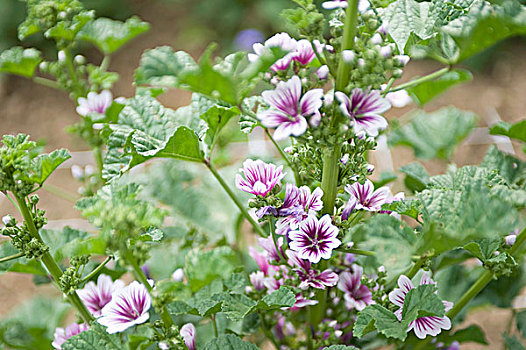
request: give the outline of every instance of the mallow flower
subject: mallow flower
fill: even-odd
[[[101,315],[101,310],[112,300],[112,296],[114,295],[125,287],[124,281],[120,280],[112,281],[111,277],[103,274],[98,276],[96,285],[93,281],[86,284],[84,288],[77,291],[80,298],[88,310],[93,316],[97,317]]]
[[[336,99],[340,102],[340,109],[344,115],[350,118],[355,132],[364,131],[371,136],[377,136],[380,129],[385,129],[388,125],[387,121],[381,114],[390,109],[390,102],[381,96],[379,91],[370,91],[357,88],[352,91],[350,97],[338,90],[335,94]]]
[[[149,310],[151,306],[151,297],[145,286],[137,281],[134,281],[111,298],[113,299],[101,310],[101,316],[97,321],[102,325],[107,327],[107,332],[110,334],[121,332],[135,325],[141,324],[145,322],[149,319]]]
[[[276,185],[280,184],[281,179],[286,175],[282,172],[283,166],[276,167],[274,164],[266,163],[260,160],[247,159],[243,164],[243,168],[239,170],[244,174],[244,178],[239,174],[236,175],[236,187],[241,190],[255,195],[259,195],[264,197],[269,194]]]
[[[180,330],[180,334],[183,338],[186,346],[189,350],[196,350],[196,330],[195,326],[191,323],[186,323],[188,324],[183,325]]]
[[[374,191],[374,185],[368,178],[363,185],[357,182],[351,185],[345,186],[345,191],[350,194],[350,198],[345,207],[342,214],[342,219],[346,221],[352,211],[361,209],[374,212],[379,211],[388,198],[392,196],[390,189],[386,185]]]
[[[292,184],[287,184],[284,202],[282,206],[278,210],[279,216],[283,216],[276,222],[276,234],[285,235],[288,231],[297,229],[300,223],[310,215],[314,215],[323,208],[323,204],[322,200],[323,194],[323,190],[319,187],[312,191],[306,185],[299,188]]]
[[[107,108],[111,106],[113,100],[112,93],[108,90],[104,90],[99,94],[92,92],[88,93],[87,98],[81,97],[77,100],[78,105],[76,109],[77,113],[82,116],[87,116],[93,113],[104,114]]]
[[[254,43],[253,48],[254,53],[249,53],[248,58],[250,62],[254,62],[258,60],[260,56],[272,48],[280,48],[285,51],[289,53],[282,58],[275,62],[271,69],[271,70],[276,71],[287,70],[292,62],[293,55],[292,51],[296,50],[297,46],[297,41],[290,37],[288,33],[282,32],[284,33],[278,33],[266,40],[264,44],[260,43]]]
[[[310,216],[301,223],[297,231],[290,231],[288,235],[290,240],[289,247],[298,253],[299,258],[308,260],[312,263],[317,263],[322,259],[330,259],[332,254],[332,250],[341,245],[341,241],[337,238],[339,229],[332,224],[330,215],[326,214],[318,220],[314,215]]]
[[[407,331],[414,330],[416,336],[421,339],[425,339],[427,335],[436,336],[440,333],[442,329],[447,330],[451,329],[451,320],[446,316],[441,317],[433,316],[426,316],[415,319],[417,320],[411,322]],[[400,308],[394,313],[400,321],[402,319],[402,314],[403,306],[406,295],[411,289],[415,288],[410,279],[406,275],[401,275],[398,280],[398,284],[399,288],[395,288],[389,295],[389,300],[394,304]],[[421,276],[420,285],[429,284],[436,284],[426,272]],[[446,311],[450,310],[454,304],[447,301],[443,301]]]
[[[302,95],[302,86],[299,76],[294,76],[286,82],[279,82],[275,90],[268,90],[263,92],[262,96],[264,100],[271,108],[263,112],[258,114],[258,118],[265,127],[270,128],[275,128],[274,137],[277,140],[281,140],[291,136],[300,136],[306,132],[308,125],[307,118],[312,118],[316,120],[321,118],[319,110],[322,104],[323,89],[312,89]]]
[[[88,330],[89,325],[85,323],[79,324],[73,323],[69,325],[65,329],[60,327],[55,329],[54,335],[54,339],[52,343],[53,348],[58,350],[62,350],[62,344],[66,342],[70,337],[77,335],[84,331]]]
[[[356,309],[358,311],[362,311],[365,307],[374,303],[372,299],[372,294],[368,287],[361,283],[361,277],[363,273],[363,269],[358,265],[353,265],[352,269],[353,273],[345,271],[341,273],[339,277],[338,288],[339,289],[344,292],[344,298],[346,305],[346,307],[350,310]]]
[[[301,282],[299,286],[300,289],[306,289],[309,287],[320,289],[324,289],[327,287],[335,286],[338,281],[338,275],[331,270],[327,269],[321,272],[312,268],[310,261],[301,259],[298,257],[298,253],[287,249],[286,254],[289,259],[288,262],[293,268],[293,269],[298,275]]]

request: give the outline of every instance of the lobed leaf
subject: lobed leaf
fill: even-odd
[[[491,127],[490,128],[490,135],[503,135],[526,143],[526,120],[522,120],[514,124],[510,124],[506,122],[501,121]]]
[[[468,70],[462,69],[453,69],[436,79],[424,82],[415,86],[408,88],[407,91],[415,101],[421,106],[427,103],[450,88],[461,83],[471,81],[473,78],[472,74]]]
[[[28,77],[33,77],[36,68],[42,60],[41,52],[33,48],[25,49],[21,47],[14,47],[4,51],[0,55],[0,73],[8,73]]]
[[[90,326],[88,330],[82,332],[75,336],[69,338],[62,346],[62,350],[120,350],[124,348],[124,346],[118,334],[108,334],[105,328],[94,321]]]
[[[259,350],[258,347],[250,343],[245,342],[238,337],[229,333],[228,335],[221,335],[217,338],[213,338],[210,342],[207,343],[203,350]]]
[[[376,330],[388,338],[393,338],[401,340],[405,340],[407,336],[407,328],[400,322],[398,320],[394,313],[382,306],[377,304],[373,304],[368,306],[358,314],[353,330],[353,335],[358,338],[362,337],[366,334]]]

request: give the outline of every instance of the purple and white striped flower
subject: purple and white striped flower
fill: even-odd
[[[289,238],[291,241],[289,245],[292,250],[298,252],[298,257],[302,259],[306,259],[313,263],[317,263],[322,259],[330,259],[332,254],[332,250],[341,245],[341,241],[337,238],[339,229],[332,224],[330,215],[326,214],[318,220],[315,216],[310,216],[300,224],[298,230],[289,232]]]
[[[109,334],[121,332],[135,325],[141,324],[145,322],[149,319],[149,310],[151,306],[151,297],[145,286],[137,281],[134,281],[115,295],[112,299],[101,311],[101,316],[97,321],[102,325],[106,327]]]
[[[196,330],[195,326],[191,323],[186,323],[188,324],[183,325],[180,330],[180,334],[183,338],[186,346],[189,350],[196,350]]]
[[[101,114],[103,115],[107,109],[111,106],[113,99],[112,93],[108,90],[104,90],[99,94],[92,92],[88,93],[87,98],[81,97],[77,99],[78,106],[76,110],[78,114],[85,117],[92,113]]]
[[[124,288],[125,286],[124,282],[121,280],[112,281],[111,277],[102,274],[98,277],[96,285],[93,281],[86,284],[84,288],[77,291],[80,298],[90,313],[97,317],[101,315],[101,310],[112,300],[112,296]]]
[[[347,308],[351,310],[355,309],[359,312],[369,305],[373,304],[372,294],[366,285],[361,284],[361,278],[363,271],[362,267],[353,264],[352,273],[346,271],[341,273],[339,277],[338,288],[344,292],[344,298]]]
[[[361,209],[374,212],[381,210],[381,206],[385,203],[388,198],[392,196],[390,189],[386,186],[374,190],[374,186],[371,181],[367,179],[363,185],[357,182],[351,185],[345,186],[345,191],[350,194],[350,198],[346,205],[342,214],[342,219],[346,221],[352,211]]]
[[[61,350],[64,343],[71,337],[79,334],[84,331],[88,330],[89,325],[85,323],[79,324],[73,323],[69,325],[65,329],[60,327],[55,329],[54,335],[54,339],[52,345],[54,349]]]
[[[312,269],[310,261],[301,259],[299,258],[297,253],[288,249],[286,252],[289,265],[294,266],[293,270],[297,273],[301,282],[299,286],[300,289],[306,289],[310,287],[321,289],[334,286],[338,283],[338,275],[328,268],[322,272]]]
[[[350,97],[339,91],[335,92],[335,97],[340,103],[340,109],[344,115],[350,118],[353,123],[354,132],[366,131],[370,136],[377,136],[379,131],[386,128],[388,125],[387,120],[380,115],[390,109],[390,104],[388,100],[382,98],[379,91],[366,91],[356,88],[352,92]]]
[[[294,305],[290,308],[290,311],[298,311],[303,308],[307,306],[310,306],[318,304],[317,300],[306,299],[302,294],[303,293],[299,293],[297,294],[296,295],[296,301]]]
[[[276,224],[276,233],[282,235],[286,235],[288,231],[297,229],[300,223],[310,215],[314,215],[323,208],[323,204],[322,200],[323,194],[323,190],[318,187],[311,193],[310,187],[304,186],[297,188],[295,185],[287,184],[285,197],[283,205],[278,209],[278,214],[285,217],[279,219]]]
[[[276,185],[280,184],[281,179],[286,175],[282,173],[283,166],[276,167],[274,164],[265,163],[260,160],[247,159],[243,164],[243,168],[239,170],[244,174],[245,178],[244,178],[239,174],[236,175],[236,187],[241,190],[255,195],[259,195],[264,197],[269,194]]]
[[[424,339],[427,335],[436,336],[440,333],[442,329],[447,330],[451,329],[451,320],[446,316],[441,317],[433,316],[426,316],[415,319],[417,320],[411,322],[407,331],[414,330],[416,336],[421,339]],[[395,313],[398,319],[402,321],[402,314],[403,306],[406,295],[411,289],[415,288],[410,279],[406,275],[401,275],[398,280],[398,284],[399,288],[395,288],[389,295],[389,300],[395,305],[400,307]],[[421,276],[420,285],[429,284],[436,284],[426,272]],[[454,304],[447,301],[443,301],[446,311],[450,310]]]
[[[258,60],[261,55],[268,51],[272,48],[280,48],[284,50],[290,52],[282,58],[275,62],[271,69],[271,70],[276,71],[280,71],[288,69],[292,61],[293,55],[292,51],[296,50],[297,45],[297,41],[289,36],[289,34],[282,32],[284,33],[278,33],[273,36],[263,43],[265,44],[257,43],[253,45],[253,49],[254,53],[249,53],[248,58],[250,62],[254,62]]]
[[[305,133],[308,127],[307,118],[321,118],[319,109],[322,105],[323,89],[314,89],[307,92],[302,96],[302,86],[299,76],[294,76],[286,82],[279,82],[275,90],[268,90],[263,92],[262,96],[265,101],[271,108],[259,114],[258,118],[265,127],[271,128],[275,128],[274,137],[278,141],[290,136],[299,136]]]
[[[279,254],[276,249],[276,245],[274,243],[272,236],[270,236],[266,238],[259,237],[258,239],[258,243],[266,252],[269,260],[273,261],[277,261],[276,262],[280,260],[280,253],[283,257],[284,256],[284,252],[282,246],[283,248],[284,241],[283,237],[279,237],[277,240],[277,245],[280,251]]]
[[[316,54],[313,49],[311,42],[305,39],[302,39],[297,42],[296,50],[293,53],[292,60],[293,60],[303,65],[306,65],[313,61],[316,56]]]

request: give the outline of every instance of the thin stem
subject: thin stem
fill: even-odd
[[[287,261],[283,255],[282,256],[281,250],[278,245],[277,239],[274,227],[274,222],[272,218],[269,221],[270,231],[275,247],[279,257],[280,257],[280,261],[284,261],[285,262]]]
[[[17,259],[24,256],[24,254],[25,253],[22,252],[9,256],[2,258],[0,258],[0,263],[4,263],[9,261]]]
[[[418,78],[415,79],[403,84],[401,84],[393,88],[388,90],[387,87],[384,91],[385,94],[402,90],[415,86],[428,81],[433,80],[441,76],[450,71],[451,67],[445,67],[428,75]]]
[[[100,65],[100,69],[104,71],[106,71],[109,66],[111,59],[111,57],[106,55],[105,55]]]
[[[299,175],[292,164],[290,160],[286,154],[272,136],[267,128],[264,128],[266,134],[271,141],[274,145],[282,157],[286,162],[293,172],[295,180],[297,186],[300,186],[300,180]]]
[[[267,235],[262,228],[252,217],[248,212],[245,207],[236,196],[215,168],[211,165],[209,161],[205,161],[204,163],[213,175],[223,188],[228,195],[239,209],[244,217],[247,219],[254,229],[259,235],[263,237],[267,237]]]
[[[37,76],[34,76],[31,80],[36,83],[44,86],[59,90],[64,90],[64,88],[57,82],[56,81],[41,77]]]
[[[26,203],[25,199],[14,194],[17,201],[20,212],[22,215],[29,231],[32,236],[42,243],[44,243],[38,232],[33,220],[32,216]],[[60,279],[63,273],[61,269],[50,253],[48,251],[42,255],[41,260],[57,284],[60,285]],[[74,292],[67,297],[70,301],[77,309],[85,321],[89,323],[94,320],[94,319],[80,299],[75,291]]]
[[[389,93],[391,88],[394,83],[395,79],[396,80],[393,76],[388,82],[383,92],[382,93],[382,97],[384,97]]]
[[[369,256],[375,256],[376,254],[376,253],[372,251],[368,251],[354,248],[351,248],[346,250],[347,253],[351,253],[356,255]]]
[[[99,178],[102,179],[102,175],[103,165],[104,164],[103,159],[103,152],[101,146],[97,146],[93,148],[93,153],[98,170]]]
[[[217,339],[218,335],[218,328],[216,319],[216,315],[212,313],[211,318],[213,325],[214,331],[214,335]]]
[[[138,264],[136,259],[132,256],[134,255],[128,253],[126,256],[126,261],[129,263],[133,270],[133,273],[137,280],[144,285],[150,294],[152,293],[153,289],[149,282],[147,277],[144,272]],[[173,325],[173,321],[166,307],[162,307],[161,310],[158,310],[163,321],[166,327],[169,328]]]
[[[261,326],[261,328],[265,336],[272,342],[276,349],[277,350],[281,349],[279,344],[273,335],[269,327],[264,318],[264,314],[263,316],[260,312]]]
[[[42,186],[42,189],[54,195],[72,203],[76,203],[79,197],[57,186],[47,183]]]
[[[109,256],[100,264],[90,273],[79,282],[82,284],[88,281],[93,277],[97,275],[112,258],[113,257]]]

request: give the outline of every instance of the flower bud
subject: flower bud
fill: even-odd
[[[340,330],[336,330],[334,333],[334,334],[336,338],[340,338],[342,336],[343,332]]]
[[[48,62],[44,61],[39,64],[39,68],[41,71],[45,71],[47,70],[49,65]]]
[[[10,215],[6,215],[2,217],[2,221],[6,226],[10,224],[10,223],[13,219],[14,218]]]
[[[516,240],[516,237],[518,237],[514,234],[510,234],[505,237],[505,241],[508,246],[513,246]]]
[[[80,65],[84,64],[86,61],[84,56],[82,55],[76,55],[74,58],[75,63],[76,63]]]
[[[364,67],[366,64],[365,60],[361,58],[359,59],[358,60],[358,66],[360,67]]]
[[[348,64],[352,63],[354,61],[355,57],[355,53],[351,50],[346,50],[342,51],[342,57],[344,62]]]
[[[71,172],[74,179],[79,180],[83,178],[84,177],[84,173],[83,168],[78,165],[73,165],[71,168]]]
[[[391,56],[392,52],[392,50],[390,46],[388,45],[389,46],[385,46],[381,47],[380,52],[381,55],[385,58],[387,58]]]
[[[372,174],[375,168],[375,166],[371,164],[368,164],[367,167],[367,172],[370,174]]]
[[[375,33],[370,40],[370,43],[374,45],[382,43],[383,41],[382,37],[379,33]]]
[[[62,12],[59,12],[58,17],[61,19],[65,19],[67,15],[68,14],[64,11],[60,11]]]
[[[323,65],[318,69],[316,73],[319,79],[322,80],[326,80],[328,77],[329,73],[329,69],[327,65]]]
[[[62,50],[61,49],[58,53],[58,61],[61,61],[62,62],[66,60],[66,55],[64,51]]]
[[[402,66],[404,66],[410,61],[410,57],[406,55],[396,55],[395,57],[394,55],[394,60],[399,64]]]
[[[171,277],[173,281],[178,282],[182,282],[184,279],[184,272],[182,268],[178,268],[172,273]]]
[[[378,267],[378,272],[383,273],[387,272],[386,271],[385,266],[381,265],[383,266]]]
[[[85,170],[86,177],[87,176],[93,176],[91,175],[95,174],[96,170],[94,166],[90,165],[86,165]]]
[[[277,77],[273,77],[272,79],[271,77],[270,83],[274,85],[277,85],[279,81]]]

